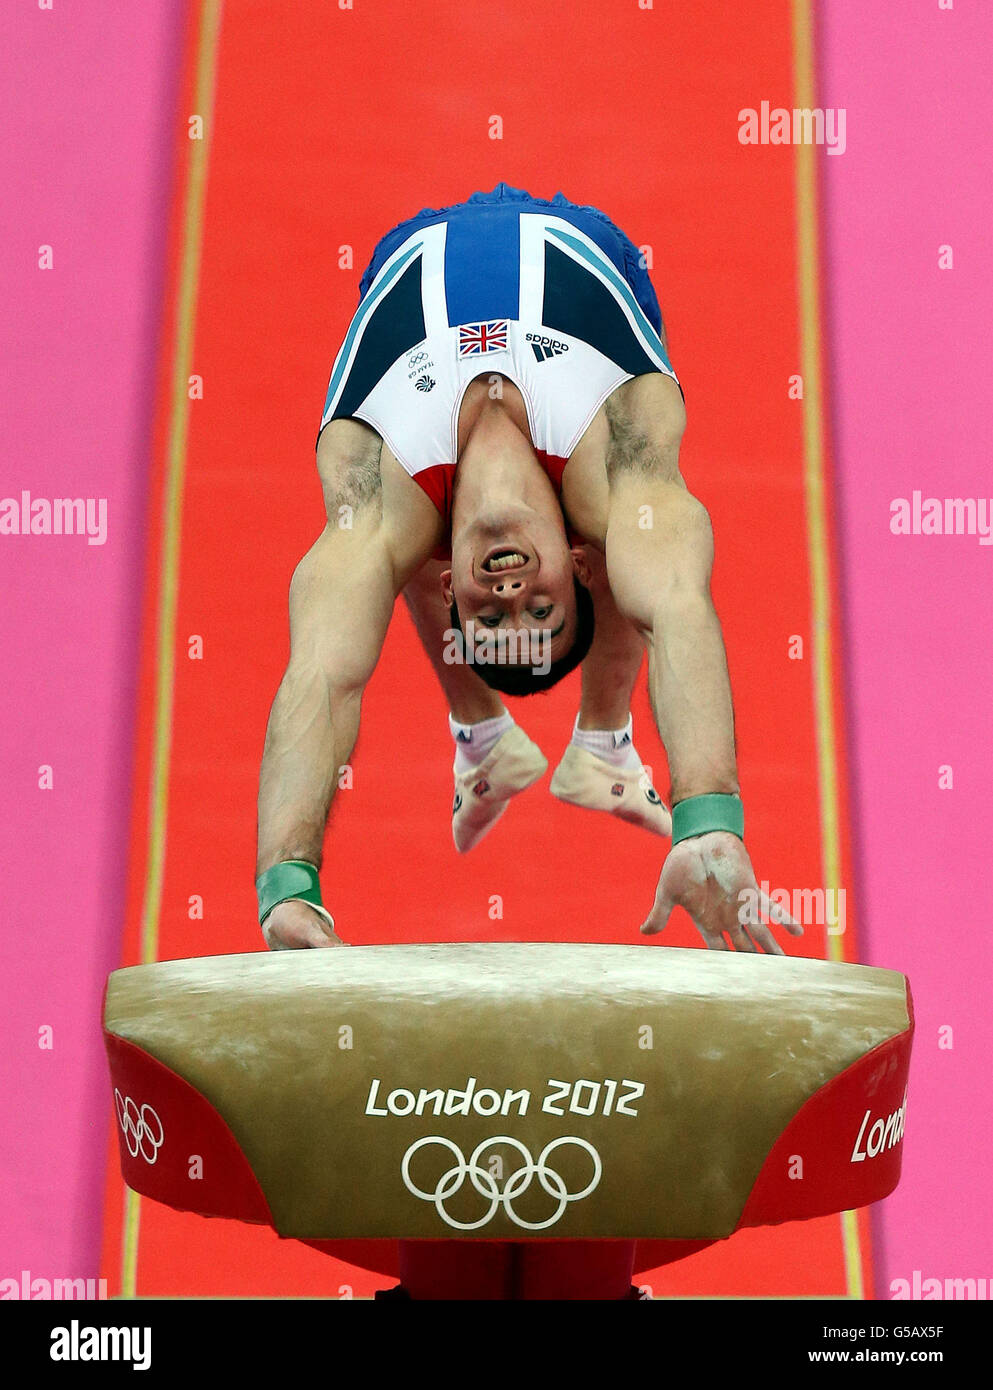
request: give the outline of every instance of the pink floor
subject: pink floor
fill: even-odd
[[[971,536],[892,536],[890,501],[913,493],[964,498],[993,494],[987,357],[993,296],[987,235],[993,216],[985,103],[993,14],[962,3],[947,13],[933,0],[900,7],[887,0],[828,0],[821,21],[821,105],[847,108],[847,152],[824,160],[829,327],[828,360],[840,494],[851,750],[860,851],[860,897],[865,959],[907,971],[914,987],[919,1021],[902,1185],[879,1216],[878,1292],[896,1278],[990,1276],[993,1245],[983,1169],[991,1134],[987,1074],[991,1052],[989,843],[992,549]],[[67,0],[44,12],[27,3],[0,14],[0,42],[13,78],[0,98],[5,141],[0,230],[7,276],[0,356],[7,370],[6,423],[0,494],[107,498],[109,535],[99,547],[77,537],[0,537],[4,679],[0,688],[0,862],[4,867],[1,933],[3,1004],[0,1275],[87,1276],[97,1272],[107,1093],[98,1025],[103,978],[116,962],[121,905],[153,359],[181,5],[149,0],[121,12],[105,0]],[[938,246],[951,245],[955,269],[938,270]],[[38,270],[39,246],[53,246],[54,269]],[[952,765],[954,789],[938,790],[940,765]],[[41,765],[53,766],[53,789],[37,788]],[[938,1048],[941,1027],[952,1028],[952,1049]],[[54,1029],[52,1049],[37,1046],[44,1026]]]
[[[887,0],[829,0],[822,25],[820,106],[847,108],[847,152],[825,160],[829,365],[838,463],[851,761],[858,832],[863,956],[868,962],[905,970],[915,991],[917,1023],[902,1184],[881,1212],[878,1291],[884,1295],[892,1278],[988,1276],[993,1268],[993,1233],[986,1174],[991,1131],[989,1071],[993,1050],[990,820],[993,813],[993,548],[968,535],[891,535],[890,503],[904,496],[993,498],[993,441],[989,357],[993,280],[988,234],[993,221],[988,101],[988,55],[993,48],[993,9],[962,4],[943,12],[934,0],[910,7]],[[952,246],[954,269],[937,268],[941,245]],[[953,789],[939,790],[939,766],[952,766]],[[952,1050],[939,1049],[939,1028],[952,1028]]]
[[[0,6],[0,51],[4,56],[0,238],[5,279],[0,337],[5,413],[0,495],[107,499],[107,539],[101,546],[78,536],[0,536],[3,674],[0,689],[0,861],[3,868],[0,977],[3,1001],[0,1087],[5,1106],[0,1134],[0,1276],[83,1277],[96,1275],[105,1159],[107,1089],[99,1023],[103,981],[118,959],[127,817],[153,363],[160,307],[163,228],[170,197],[171,132],[181,10],[174,0],[147,0],[127,6],[57,0],[51,12],[27,3]],[[52,246],[53,269],[38,269],[39,246]],[[38,789],[40,766],[53,769],[52,790]],[[38,1048],[39,1028],[53,1028],[52,1049]]]

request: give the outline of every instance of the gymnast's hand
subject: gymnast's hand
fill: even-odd
[[[761,919],[766,917],[796,936],[803,935],[803,927],[764,893],[760,892],[746,848],[737,836],[725,831],[714,831],[680,841],[669,853],[663,865],[652,911],[640,928],[644,935],[658,934],[665,928],[674,907],[680,904],[691,917],[710,950],[729,950],[725,934],[737,951],[785,954]]]
[[[297,900],[290,900],[278,904],[265,920],[262,931],[267,945],[271,951],[310,948],[323,948],[348,945],[337,936],[328,920],[304,902]]]

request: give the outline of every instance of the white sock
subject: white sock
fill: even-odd
[[[460,724],[449,714],[449,727],[456,744],[456,756],[455,773],[460,774],[479,765],[491,751],[496,743],[515,723],[512,717],[505,709],[502,714],[473,724]]]
[[[635,769],[641,766],[641,761],[633,745],[632,739],[633,721],[631,715],[625,726],[618,730],[587,730],[579,728],[578,715],[571,742],[614,767]]]

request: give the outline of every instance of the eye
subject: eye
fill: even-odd
[[[501,615],[485,615],[479,614],[477,619],[482,625],[488,628],[494,628],[498,627],[501,619]]]
[[[537,609],[531,610],[531,615],[536,619],[540,621],[549,617],[554,609],[550,605]]]

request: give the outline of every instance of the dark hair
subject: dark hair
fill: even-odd
[[[538,674],[531,665],[479,662],[475,663],[476,672],[488,686],[502,693],[517,696],[524,696],[547,691],[582,662],[589,650],[593,639],[595,624],[593,601],[588,589],[574,577],[576,612],[576,634],[572,647],[564,656],[551,663],[547,672]],[[456,602],[453,597],[450,614],[452,624],[462,635],[462,650],[465,651],[465,639]]]

